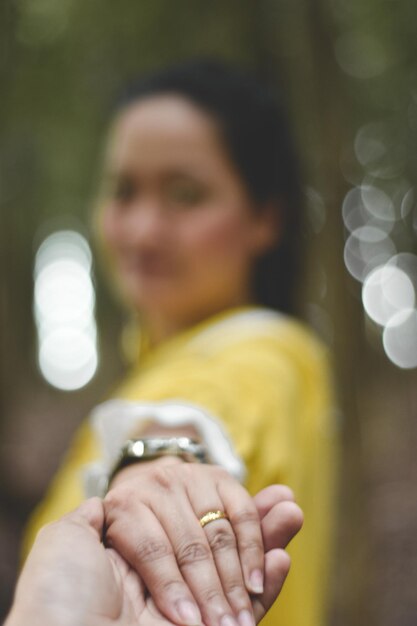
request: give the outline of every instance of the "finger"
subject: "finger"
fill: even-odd
[[[160,507],[156,513],[172,545],[180,570],[194,597],[200,608],[203,618],[203,623],[207,626],[239,626],[234,617],[235,612],[227,598],[205,530],[200,526],[199,517],[185,492],[176,494],[175,500],[171,502],[168,510],[164,507]],[[215,490],[213,490],[216,496],[215,505],[218,509],[222,505]],[[241,606],[251,611],[249,597]],[[210,501],[208,488],[202,490],[205,495],[205,500]],[[239,561],[237,558],[238,575],[242,578]],[[220,520],[225,526],[230,528],[230,524],[224,520]],[[242,585],[244,593],[246,588]]]
[[[230,521],[223,519],[219,519],[204,525],[204,532],[211,550],[223,591],[235,615],[241,620],[248,622],[248,618],[244,616],[249,613],[249,618],[253,621],[251,602],[245,583],[241,566],[236,537]],[[197,517],[202,518],[207,511],[222,511],[225,507],[214,487],[203,490],[189,489],[189,493],[194,510],[197,511]]]
[[[255,618],[257,623],[261,620],[277,598],[281,590],[290,568],[290,557],[284,550],[277,549],[266,552],[265,559],[265,589],[262,595],[254,597],[252,602]]]
[[[255,495],[253,499],[259,515],[261,519],[268,513],[275,504],[284,501],[294,501],[295,499],[292,491],[288,486],[275,484],[276,485],[271,485],[263,489]]]
[[[275,548],[280,548],[284,549],[302,527],[303,523],[303,514],[300,508],[294,502],[286,501],[282,501],[277,504],[266,514],[262,520],[261,525],[264,544],[264,548],[266,552]]]
[[[249,613],[249,618],[253,621],[251,602],[244,580],[239,556],[237,542],[230,521],[223,519],[219,519],[206,524],[203,530],[208,542],[222,588],[234,615],[242,622],[250,623],[246,614]],[[226,508],[221,500],[215,485],[211,483],[201,490],[201,485],[189,485],[187,491],[192,507],[196,513],[196,517],[200,519],[209,511],[222,511]]]
[[[212,553],[223,591],[235,615],[237,616],[240,626],[254,626],[254,620],[250,598],[245,585],[235,535],[229,521],[223,519],[219,519],[206,525],[204,528]]]
[[[253,500],[242,486],[234,482],[224,479],[217,484],[219,494],[224,504],[237,540],[239,556],[246,587],[252,593],[263,593],[264,564],[264,549],[259,516]]]
[[[71,521],[78,521],[86,524],[96,531],[100,538],[102,537],[104,521],[104,508],[102,500],[98,496],[85,501],[76,509],[62,518]]]
[[[107,516],[108,526],[106,532],[106,544],[110,547],[114,547],[127,562],[138,572],[161,612],[170,620],[177,624],[188,626],[195,626],[201,623],[201,613],[179,569],[171,543],[159,521],[148,507],[140,503],[136,503],[134,524],[113,519],[111,508]]]

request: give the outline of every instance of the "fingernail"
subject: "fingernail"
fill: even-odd
[[[263,593],[263,576],[261,570],[257,569],[252,572],[250,576],[250,581],[251,591],[254,593],[259,594]]]
[[[232,617],[228,615],[224,615],[221,619],[220,624],[222,626],[239,626],[235,619]]]
[[[177,607],[181,620],[185,626],[201,626],[201,615],[199,610],[197,606],[193,603],[187,600],[182,600],[177,603]]]
[[[255,621],[253,616],[251,612],[247,610],[243,610],[239,612],[238,618],[239,626],[255,626]]]

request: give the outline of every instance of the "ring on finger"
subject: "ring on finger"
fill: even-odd
[[[199,521],[202,528],[204,528],[208,523],[222,519],[230,520],[229,519],[228,515],[224,512],[220,510],[216,510],[218,511],[209,511],[199,518]]]

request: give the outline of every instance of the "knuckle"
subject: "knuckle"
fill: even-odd
[[[244,552],[262,552],[263,554],[263,548],[262,543],[254,538],[250,538],[245,540],[245,539],[241,541],[240,546],[241,550]]]
[[[172,489],[174,478],[172,473],[168,467],[159,466],[152,469],[152,476],[153,480],[156,484],[156,486],[164,490],[164,491],[168,491]]]
[[[168,543],[161,541],[149,541],[149,539],[145,539],[136,544],[134,551],[135,560],[144,563],[161,559],[173,554],[172,553],[172,548]]]
[[[204,590],[202,596],[204,603],[209,603],[219,605],[221,606],[224,603],[225,599],[221,591],[216,588],[211,587]]]
[[[208,537],[208,541],[211,549],[213,553],[221,552],[236,549],[236,540],[234,534],[230,530],[220,529],[211,534]]]
[[[128,509],[130,505],[131,499],[131,495],[130,490],[125,487],[118,486],[112,489],[106,494],[103,501],[104,505],[106,511],[117,509],[124,511]]]
[[[176,556],[178,564],[181,567],[187,566],[192,564],[197,561],[202,561],[206,560],[210,558],[210,551],[208,546],[204,542],[197,540],[193,540],[195,541],[188,542],[178,550]]]
[[[227,596],[231,596],[242,605],[242,604],[249,605],[249,597],[247,592],[241,580],[235,579],[230,580],[232,581],[226,581],[223,585],[224,590]]]
[[[156,587],[155,591],[163,597],[170,597],[171,599],[175,596],[180,596],[183,592],[184,585],[182,581],[175,579],[161,579],[157,581]]]
[[[230,516],[230,520],[233,525],[253,524],[255,523],[259,525],[260,523],[259,517],[256,508],[246,507],[239,510],[234,513]]]

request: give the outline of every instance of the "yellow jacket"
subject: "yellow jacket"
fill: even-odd
[[[292,568],[282,594],[263,622],[266,626],[324,626],[329,567],[332,543],[336,449],[332,391],[325,347],[304,327],[290,318],[259,308],[248,308],[224,312],[170,339],[142,356],[113,396],[121,399],[140,401],[182,400],[203,407],[222,420],[224,426],[247,468],[246,487],[252,495],[271,483],[284,483],[292,488],[305,516],[304,527],[291,546]],[[25,550],[29,548],[38,529],[43,525],[76,507],[83,498],[81,468],[99,456],[98,445],[89,425],[86,421],[81,427],[45,498],[32,517],[25,541]]]

